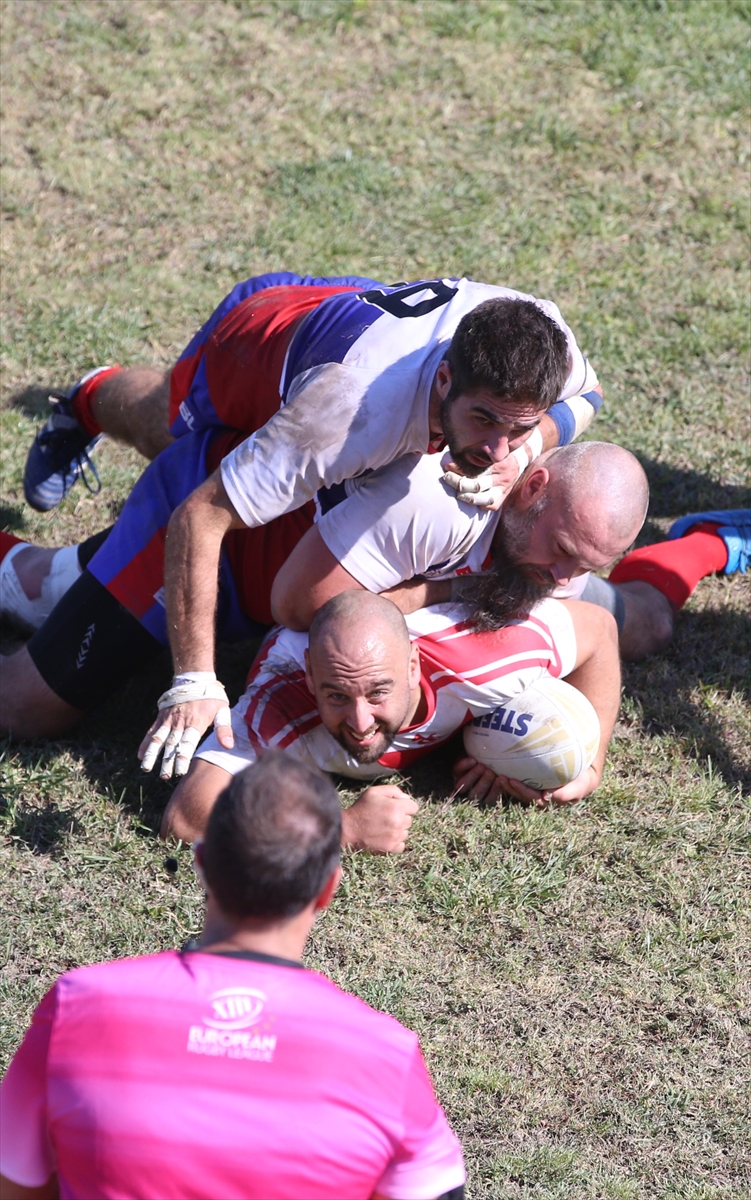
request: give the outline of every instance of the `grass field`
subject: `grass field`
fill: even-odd
[[[214,2],[2,0],[3,204],[2,526],[44,544],[65,545],[109,524],[144,464],[134,453],[106,443],[98,456],[106,489],[95,499],[78,487],[60,510],[42,517],[23,504],[20,472],[47,393],[101,361],[169,363],[235,280],[269,269],[361,274],[392,280],[465,274],[555,298],[597,367],[607,399],[593,435],[625,444],[642,458],[654,493],[642,542],[654,540],[684,511],[749,504],[749,278],[748,3],[744,0],[284,0]],[[450,748],[409,775],[422,807],[407,853],[393,861],[348,854],[343,891],[315,934],[308,962],[418,1030],[440,1096],[466,1148],[470,1198],[738,1200],[751,1196],[751,785],[751,586],[739,577],[706,579],[681,615],[667,655],[625,671],[623,706],[604,783],[592,800],[556,814],[448,801]],[[158,661],[66,740],[6,746],[2,763],[3,1061],[14,1051],[36,1001],[60,971],[83,962],[175,946],[199,928],[201,905],[184,848],[172,874],[155,833],[169,787],[139,774],[134,752],[170,670]],[[222,648],[220,674],[239,690],[250,647]]]

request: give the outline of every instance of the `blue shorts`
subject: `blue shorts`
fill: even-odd
[[[107,539],[88,564],[88,570],[162,645],[169,646],[164,595],[164,549],[167,526],[173,510],[211,474],[207,456],[219,430],[210,429],[182,437],[160,453],[140,477]],[[224,549],[221,556],[217,632],[222,640],[233,641],[256,636],[268,627],[249,619],[242,611],[227,555]]]

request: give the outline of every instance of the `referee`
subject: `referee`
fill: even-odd
[[[0,1182],[2,1200],[90,1200],[192,1198],[232,1200],[431,1200],[461,1200],[465,1175],[461,1150],[433,1093],[415,1034],[301,965],[300,958],[317,915],[329,904],[338,884],[341,811],[334,787],[324,776],[278,751],[269,753],[234,778],[212,811],[204,842],[196,844],[196,865],[207,890],[206,920],[200,940],[182,950],[80,968],[63,975],[42,1000],[0,1090]]]

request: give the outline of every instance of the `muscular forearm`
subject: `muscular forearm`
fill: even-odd
[[[559,443],[559,434],[558,429],[554,421],[549,415],[545,414],[542,418],[538,427],[543,440],[542,449],[543,452],[556,447]]]
[[[242,522],[232,507],[218,475],[211,477],[185,501],[173,514],[168,527],[165,550],[165,593],[168,629],[175,671],[214,671],[214,622],[217,600],[219,563],[222,539],[230,529],[242,527]]]

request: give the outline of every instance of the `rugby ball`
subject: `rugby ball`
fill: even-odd
[[[590,701],[576,688],[552,676],[543,676],[524,691],[492,712],[476,718],[464,727],[464,743],[467,753],[500,775],[519,780],[531,788],[543,791],[554,790],[574,780],[593,762],[599,746],[600,730],[598,717]]]

